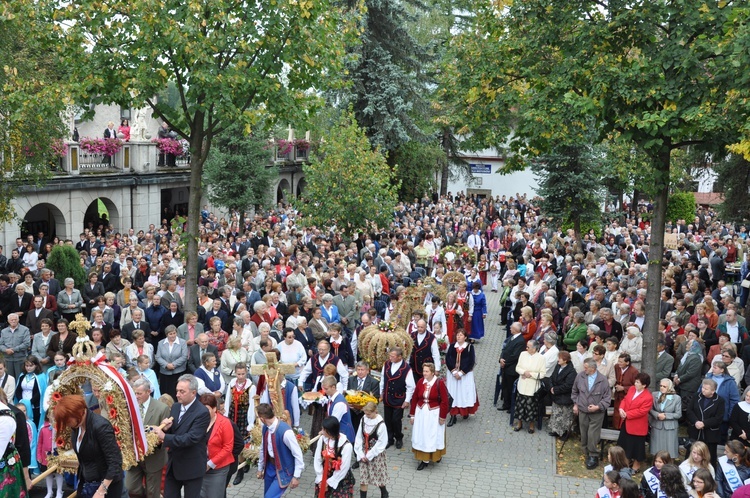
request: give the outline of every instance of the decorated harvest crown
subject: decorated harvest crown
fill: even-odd
[[[96,353],[96,347],[87,334],[92,325],[80,312],[68,327],[77,333],[76,343],[73,347],[73,356],[68,362],[68,368],[52,383],[53,391],[50,402],[50,410],[54,410],[57,403],[66,395],[83,395],[82,385],[88,381],[98,397],[102,415],[110,421],[113,427],[118,445],[122,451],[123,469],[131,468],[155,450],[159,442],[155,433],[146,433],[133,389],[113,365],[109,364],[104,352]],[[72,451],[71,430],[66,429],[57,434],[56,445],[56,452],[50,455],[48,467],[57,466],[57,472],[76,471],[78,464],[75,455]]]

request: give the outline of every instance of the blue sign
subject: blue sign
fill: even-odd
[[[491,174],[491,165],[489,164],[483,164],[479,163],[481,164],[470,164],[471,173],[474,174]]]

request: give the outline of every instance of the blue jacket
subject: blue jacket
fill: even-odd
[[[739,391],[736,383],[733,377],[725,373],[722,377],[715,376],[710,372],[704,377],[707,379],[712,379],[718,383],[718,378],[724,378],[717,390],[717,394],[724,400],[725,413],[722,421],[727,422],[735,405],[739,403]]]
[[[355,437],[355,431],[353,426],[349,409],[346,400],[342,394],[338,393],[331,401],[328,406],[328,415],[332,416],[333,407],[337,404],[342,403],[348,408],[340,420],[340,432],[346,435],[347,439],[353,444]]]

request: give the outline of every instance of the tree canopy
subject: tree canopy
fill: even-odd
[[[355,22],[359,14],[359,4],[352,2],[349,11],[329,0],[262,0],[255,2],[243,0],[213,0],[206,2],[175,0],[151,0],[112,3],[90,0],[62,4],[56,0],[42,0],[51,15],[46,20],[64,44],[69,63],[74,68],[78,99],[139,107],[144,102],[181,137],[189,141],[191,174],[188,212],[187,281],[196,282],[203,167],[215,139],[234,123],[241,123],[249,130],[264,118],[271,122],[281,117],[288,121],[301,117],[308,106],[319,101],[314,90],[339,81],[335,76],[346,61],[345,42],[356,35]],[[173,107],[153,97],[167,88],[172,81],[179,96],[179,106]],[[196,305],[195,286],[187,286],[185,308],[194,309]]]
[[[578,0],[562,2],[527,0],[520,2],[475,3],[476,25],[456,38],[452,47],[454,59],[444,72],[444,91],[455,101],[466,131],[472,141],[511,149],[510,166],[522,167],[526,157],[549,151],[561,138],[582,135],[590,118],[602,138],[614,132],[637,146],[649,157],[656,195],[651,234],[648,286],[650,295],[659,296],[665,220],[672,150],[689,145],[710,144],[713,148],[736,140],[740,126],[735,113],[722,112],[742,75],[725,48],[731,45],[739,8],[734,2],[687,0],[676,2],[627,3],[618,1]],[[644,330],[644,348],[656,352],[658,299],[647,301],[647,319]],[[644,355],[644,370],[653,373],[656,356]]]
[[[302,198],[297,201],[296,207],[300,210],[305,225],[334,226],[351,236],[359,230],[369,231],[373,226],[386,227],[390,225],[397,202],[398,182],[393,181],[395,174],[378,148],[373,150],[364,132],[358,125],[352,113],[343,113],[338,122],[328,133],[309,164],[304,165],[303,170],[307,182]]]

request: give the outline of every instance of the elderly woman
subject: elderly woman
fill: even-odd
[[[145,333],[141,328],[133,331],[132,338],[133,336],[133,342],[125,350],[127,359],[129,364],[134,365],[138,357],[144,355],[148,356],[150,360],[150,367],[153,367],[154,363],[154,350],[152,345],[145,340]]]
[[[549,435],[566,437],[572,426],[574,418],[573,409],[573,402],[571,397],[572,389],[577,373],[571,362],[571,354],[566,351],[558,352],[557,359],[557,364],[550,378],[550,394],[552,397],[552,412],[549,424]]]
[[[79,496],[93,496],[101,498],[107,495],[115,497],[121,496],[123,489],[122,455],[112,425],[104,418],[88,409],[83,396],[77,395],[67,395],[58,401],[54,409],[54,417],[59,435],[66,429],[71,429],[70,435],[73,449],[78,457],[78,486],[77,491]]]
[[[71,278],[66,278],[64,281],[64,289],[60,291],[57,297],[57,305],[62,317],[70,322],[75,320],[75,315],[81,312],[81,309],[84,303],[81,293],[75,287],[75,281]]]
[[[563,341],[568,351],[572,352],[576,350],[576,346],[579,341],[586,338],[587,332],[587,324],[585,323],[584,314],[578,310],[573,316],[571,328],[566,332]]]
[[[750,386],[744,390],[741,401],[735,405],[730,416],[729,424],[732,430],[732,438],[741,441],[746,447],[750,447]]]
[[[640,329],[635,326],[631,326],[626,329],[626,336],[622,341],[619,348],[620,352],[629,354],[631,359],[631,365],[636,369],[640,371],[643,346],[643,341]]]
[[[39,289],[39,294],[43,300],[43,304],[44,308],[48,309],[54,313],[58,313],[58,306],[56,297],[49,294],[49,284],[43,281],[41,281],[38,287]]]
[[[219,358],[220,358],[227,346],[227,342],[229,337],[228,333],[222,329],[222,321],[220,317],[214,316],[209,321],[210,329],[206,333],[209,339],[209,343],[213,345],[217,348]]]
[[[178,326],[177,330],[179,338],[186,342],[188,347],[190,347],[194,344],[197,337],[202,333],[204,333],[204,329],[203,324],[198,321],[198,313],[191,311],[187,311],[184,315],[185,323]]]
[[[226,384],[217,366],[218,361],[215,354],[209,352],[204,354],[202,358],[202,366],[196,370],[194,374],[196,378],[204,384],[199,387],[198,394],[210,393],[219,399],[225,393]]]
[[[628,458],[633,461],[633,470],[637,472],[640,468],[640,463],[645,461],[646,455],[645,446],[649,427],[648,416],[653,404],[653,398],[648,388],[651,378],[645,373],[638,373],[634,382],[623,399],[619,407],[619,414],[623,422],[617,444],[623,448]]]
[[[224,380],[227,385],[235,376],[234,368],[238,364],[248,364],[251,355],[241,346],[241,338],[235,335],[234,335],[227,340],[227,348],[221,356],[220,370]]]
[[[96,306],[97,298],[105,293],[104,285],[98,281],[98,276],[96,272],[93,271],[88,274],[88,283],[83,286],[83,298],[86,304],[87,309],[90,311]]]
[[[68,320],[64,319],[60,319],[57,323],[57,329],[58,333],[50,338],[47,354],[48,357],[53,359],[56,353],[61,352],[69,356],[72,355],[72,349],[76,342],[76,335],[70,332],[68,326]]]
[[[535,334],[537,326],[533,314],[533,310],[530,306],[525,306],[521,308],[521,315],[519,321],[522,326],[522,334],[525,340],[531,340]]]
[[[615,377],[615,382],[613,394],[613,404],[614,412],[612,421],[614,429],[619,429],[622,421],[621,415],[619,410],[620,405],[630,389],[634,384],[639,371],[631,365],[631,357],[626,353],[620,353],[617,363],[614,367]]]
[[[529,340],[525,351],[520,354],[516,367],[516,371],[519,375],[515,406],[515,418],[514,431],[520,431],[523,427],[523,422],[529,422],[528,432],[532,435],[535,431],[535,423],[538,413],[538,402],[534,395],[541,385],[541,381],[546,375],[546,364],[544,356],[538,353],[539,345],[535,340]]]
[[[295,330],[295,339],[302,344],[307,354],[308,359],[313,355],[316,349],[316,342],[313,333],[307,326],[307,319],[303,317],[300,317],[297,322],[297,327]]]
[[[679,420],[682,415],[682,399],[675,393],[672,381],[667,378],[663,378],[659,383],[659,390],[658,395],[654,397],[653,405],[649,413],[649,420],[651,429],[650,452],[655,455],[658,451],[667,451],[671,455],[679,455],[678,450],[678,434]]]
[[[688,407],[692,405],[692,400],[701,383],[701,371],[703,362],[703,358],[702,348],[700,342],[696,340],[690,340],[687,344],[687,352],[681,359],[674,376],[674,383],[681,398],[684,407]]]
[[[174,325],[170,325],[165,328],[166,338],[159,341],[156,353],[155,358],[160,367],[159,380],[159,385],[161,393],[166,393],[176,398],[176,388],[179,376],[186,371],[189,354],[188,348],[186,342],[178,338],[176,327]]]

